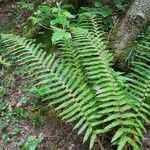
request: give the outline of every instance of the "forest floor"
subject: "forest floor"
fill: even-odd
[[[32,95],[28,94],[23,90],[26,82],[26,78],[22,77],[15,77],[11,71],[7,71],[5,77],[0,84],[4,89],[6,85],[5,99],[1,102],[0,107],[0,150],[18,150],[20,146],[20,148],[36,146],[38,147],[38,150],[88,150],[88,144],[82,144],[82,136],[80,137],[78,136],[76,131],[72,131],[72,124],[66,124],[59,119],[56,112],[51,109],[42,115],[38,115],[41,113],[41,110],[34,110],[33,105],[34,101],[34,97]],[[29,14],[26,13],[22,10],[18,9],[16,5],[15,6],[15,1],[11,1],[3,4],[0,3],[0,32],[12,32],[21,30],[19,25],[25,22]],[[148,131],[143,141],[143,150],[150,150],[150,128],[147,127]],[[105,140],[102,143],[106,150],[112,150],[111,145]],[[94,150],[98,150],[98,144],[95,144]],[[110,138],[105,137],[104,139],[109,139]],[[33,137],[29,139],[30,135]]]
[[[39,117],[38,112],[39,111],[37,111],[33,113],[32,110],[33,109],[31,104],[32,104],[33,97],[30,95],[22,91],[20,85],[26,81],[22,78],[13,78],[10,73],[8,78],[12,78],[10,80],[13,85],[13,87],[8,90],[7,95],[7,104],[6,102],[7,106],[8,107],[3,109],[3,113],[0,113],[0,128],[3,128],[0,132],[0,149],[5,150],[18,150],[18,144],[22,147],[27,143],[27,139],[31,134],[35,139],[40,138],[43,140],[38,144],[38,149],[41,150],[84,150],[88,149],[87,147],[82,144],[82,141],[80,137],[76,135],[76,133],[72,131],[72,125],[63,123],[57,116],[56,112],[52,111],[53,110],[48,111],[45,115],[46,117],[40,115]],[[20,97],[26,98],[26,102],[24,107],[19,101]],[[33,140],[29,143],[34,144]]]

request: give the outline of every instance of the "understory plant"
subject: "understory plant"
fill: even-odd
[[[79,20],[76,27],[70,28],[71,39],[62,39],[58,44],[59,49],[55,52],[47,52],[42,49],[40,45],[34,43],[34,40],[22,38],[22,37],[11,34],[1,34],[1,41],[9,50],[8,56],[9,56],[21,67],[22,75],[26,75],[41,94],[41,101],[49,103],[55,110],[59,112],[60,117],[67,122],[74,122],[74,129],[78,130],[78,135],[82,134],[84,143],[88,141],[91,149],[97,140],[102,149],[99,139],[99,136],[103,136],[104,134],[111,133],[112,137],[111,143],[116,146],[118,150],[122,150],[124,148],[132,147],[132,149],[137,150],[141,148],[141,141],[140,139],[144,137],[144,131],[146,131],[144,124],[150,122],[150,105],[149,101],[150,95],[150,44],[149,42],[150,36],[149,32],[144,36],[141,41],[136,42],[136,53],[133,60],[132,60],[129,74],[125,75],[121,72],[117,71],[113,68],[113,57],[107,47],[107,34],[102,30],[101,21],[97,16],[85,13]]]

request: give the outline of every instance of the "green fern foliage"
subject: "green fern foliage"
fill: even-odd
[[[79,20],[78,27],[71,28],[72,39],[60,41],[59,46],[59,51],[56,53],[48,53],[41,49],[39,45],[35,44],[33,40],[30,40],[13,35],[3,34],[1,36],[3,44],[8,48],[10,54],[21,67],[22,72],[32,81],[34,85],[42,94],[42,100],[47,102],[60,112],[60,117],[67,122],[74,122],[75,124],[74,129],[78,129],[78,134],[84,133],[83,142],[90,140],[90,148],[92,148],[96,140],[105,133],[114,133],[111,141],[113,145],[117,145],[117,149],[121,150],[129,145],[136,150],[140,149],[141,143],[140,138],[143,137],[143,131],[145,131],[144,124],[150,121],[150,104],[148,101],[150,97],[150,52],[149,54],[150,47],[149,43],[143,38],[142,42],[137,44],[137,54],[132,64],[130,76],[126,77],[121,73],[114,70],[112,66],[113,57],[107,47],[106,35],[101,26],[101,21],[95,16],[84,14]],[[145,38],[148,39],[149,35]]]
[[[144,36],[141,41],[137,43],[137,49],[135,53],[136,53],[134,60],[132,63],[132,68],[131,66],[132,73],[130,74],[129,83],[130,91],[133,96],[137,101],[136,103],[138,107],[138,110],[136,107],[135,109],[137,112],[138,116],[142,118],[145,122],[149,122],[150,112],[150,101],[149,103],[150,95],[150,57],[150,43],[147,41],[150,39],[150,35],[148,31],[147,35]]]
[[[27,76],[33,79],[32,82],[34,82],[35,86],[40,90],[46,89],[43,95],[43,101],[47,101],[54,106],[56,110],[63,110],[60,114],[61,117],[68,122],[77,121],[74,129],[80,128],[78,134],[80,134],[86,130],[84,138],[84,143],[90,136],[91,138],[90,147],[92,147],[97,136],[96,130],[92,124],[98,121],[94,116],[97,112],[95,95],[93,91],[89,87],[85,81],[78,74],[77,70],[70,65],[65,66],[65,61],[60,61],[57,55],[51,54],[47,56],[46,53],[33,43],[20,37],[12,35],[2,35],[3,43],[9,46],[10,50],[10,54],[11,54],[16,58],[18,63],[23,66],[23,70],[27,73]]]
[[[99,118],[98,125],[103,123],[107,126],[103,129],[98,130],[99,135],[105,132],[108,132],[114,128],[118,129],[111,142],[119,145],[117,149],[122,149],[127,143],[131,144],[134,148],[139,146],[130,137],[133,132],[136,140],[141,136],[142,136],[141,131],[142,129],[140,120],[137,118],[132,106],[135,100],[129,95],[127,91],[126,86],[122,78],[121,74],[114,71],[111,66],[112,59],[112,55],[108,51],[103,37],[96,35],[104,35],[104,33],[99,31],[98,25],[94,20],[93,23],[94,29],[92,30],[78,29],[74,29],[74,39],[76,47],[84,72],[88,79],[92,84],[100,87],[99,98]],[[99,32],[95,34],[98,30]]]

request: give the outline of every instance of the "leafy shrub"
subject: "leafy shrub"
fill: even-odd
[[[31,21],[33,26],[38,25],[39,25],[47,29],[52,29],[49,27],[52,27],[54,32],[52,36],[52,43],[55,44],[60,40],[65,38],[68,39],[71,37],[70,33],[68,32],[67,31],[70,25],[70,20],[76,17],[71,14],[71,13],[62,7],[51,7],[47,5],[43,5],[38,8],[39,9],[35,12],[34,16],[30,17]]]

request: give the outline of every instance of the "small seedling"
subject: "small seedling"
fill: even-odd
[[[2,99],[6,93],[6,92],[5,88],[4,88],[0,86],[0,99]]]
[[[15,111],[15,115],[16,113],[17,117],[22,118],[27,118],[28,116],[28,111],[20,108],[16,108]]]
[[[24,142],[26,143],[19,142],[15,143],[20,147],[21,150],[36,150],[37,146],[42,142],[43,138],[41,137],[37,137],[30,135],[26,138],[28,139]]]
[[[40,113],[41,112],[37,112],[33,113],[30,117],[33,125],[38,128],[38,126],[39,128],[42,122],[42,117]]]
[[[8,104],[4,102],[0,102],[0,111],[2,111],[6,110],[6,109],[8,105]]]
[[[8,142],[10,139],[9,135],[8,134],[4,134],[2,135],[2,139],[4,142]]]
[[[27,102],[27,97],[23,96],[21,96],[18,101],[19,101],[20,104],[26,104]]]
[[[14,128],[11,134],[12,135],[14,136],[20,133],[20,129],[18,128]]]
[[[7,125],[7,123],[2,120],[0,120],[0,130],[2,131],[6,129]]]

